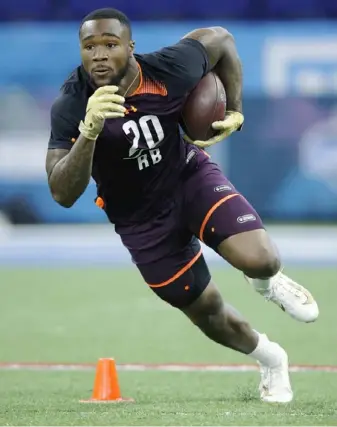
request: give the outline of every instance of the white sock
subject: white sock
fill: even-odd
[[[247,355],[260,362],[263,365],[269,367],[273,367],[278,365],[281,361],[283,355],[282,352],[282,348],[277,343],[269,341],[268,337],[264,334],[261,334],[255,331],[258,336],[258,342],[257,346],[253,352]]]
[[[255,289],[258,293],[264,293],[269,290],[270,282],[271,278],[262,279],[256,278],[252,278],[254,279],[251,279],[253,285]]]
[[[254,287],[257,292],[262,294],[266,293],[269,289],[270,285],[270,281],[274,278],[280,273],[278,271],[275,275],[269,278],[250,278],[250,280]]]
[[[250,279],[256,291],[261,294],[265,294],[269,289],[271,280],[275,278],[279,273],[278,271],[275,275],[269,278],[256,278]]]

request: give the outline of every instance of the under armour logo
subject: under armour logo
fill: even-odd
[[[133,106],[131,106],[127,108],[125,113],[126,115],[133,112],[133,113],[136,112],[137,112],[137,108]]]

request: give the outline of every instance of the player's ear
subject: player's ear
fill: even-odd
[[[135,41],[131,40],[130,39],[129,47],[130,55],[132,55],[134,51],[135,43]]]

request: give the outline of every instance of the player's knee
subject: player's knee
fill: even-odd
[[[213,282],[211,281],[203,292],[197,300],[190,305],[186,307],[182,308],[182,310],[196,325],[201,326],[201,323],[205,325],[209,323],[223,310],[224,304],[222,297],[220,293]]]
[[[188,309],[195,313],[196,317],[199,317],[199,319],[210,319],[214,316],[219,315],[217,314],[223,310],[224,304],[222,297],[220,293],[213,282],[211,281],[203,293],[197,301]]]
[[[219,330],[226,331],[230,335],[233,333],[242,333],[249,330],[250,326],[246,321],[238,317],[230,315],[227,311],[224,301],[219,291],[214,283],[210,282],[202,295],[194,304],[183,310],[193,322],[203,330],[205,331],[210,330]]]
[[[280,259],[276,251],[272,248],[263,245],[255,249],[254,253],[249,254],[248,253],[242,269],[244,273],[248,276],[252,278],[268,278],[274,276],[279,270],[281,266]]]
[[[268,278],[273,276],[280,270],[280,259],[276,249],[265,230],[261,229],[251,231],[237,234],[223,241],[218,247],[218,251],[231,265],[240,270],[249,277],[254,278]]]

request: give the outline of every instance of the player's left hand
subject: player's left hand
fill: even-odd
[[[193,144],[201,148],[206,148],[211,146],[221,141],[229,136],[234,132],[240,128],[244,121],[244,117],[242,113],[233,111],[227,111],[225,119],[222,121],[217,121],[212,123],[212,128],[219,131],[215,136],[206,141],[197,140],[193,141],[186,135],[183,137],[186,142]]]

